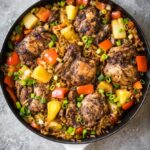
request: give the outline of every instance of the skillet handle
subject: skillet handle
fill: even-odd
[[[90,144],[80,144],[76,145],[70,144],[63,144],[63,146],[64,146],[66,150],[83,150]]]

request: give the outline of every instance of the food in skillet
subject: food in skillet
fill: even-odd
[[[4,81],[8,93],[12,99],[21,117],[34,128],[45,135],[52,135],[58,138],[62,138],[68,140],[77,141],[102,135],[108,132],[112,127],[120,122],[123,113],[127,113],[128,109],[140,102],[140,98],[142,95],[142,90],[145,82],[142,78],[148,69],[144,48],[137,31],[134,22],[128,18],[121,12],[110,5],[99,1],[77,0],[67,0],[58,2],[51,5],[42,6],[31,10],[15,28],[8,42],[9,51],[7,54],[7,59],[5,64],[2,68],[5,74]]]

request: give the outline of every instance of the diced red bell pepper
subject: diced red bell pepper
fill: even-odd
[[[76,134],[80,134],[78,135],[82,134],[83,128],[84,127],[80,127],[76,128]]]
[[[106,4],[105,4],[101,2],[96,2],[95,7],[99,10],[101,11],[105,9],[106,8]]]
[[[7,91],[14,102],[15,104],[17,100],[17,98],[14,92],[11,88],[7,87],[6,86],[6,91]]]
[[[77,87],[77,90],[78,94],[92,94],[94,91],[94,86],[92,84],[88,84],[86,85],[85,85]]]
[[[13,51],[7,59],[7,65],[10,65],[15,66],[19,64],[20,62],[19,56],[14,50],[14,53]]]
[[[46,49],[43,53],[43,60],[48,63],[48,64],[53,65],[56,63],[58,56],[58,55],[55,50],[56,49],[48,49],[47,51]]]
[[[5,76],[4,79],[4,83],[10,87],[10,88],[14,87],[14,82],[11,77],[7,76]]]
[[[122,106],[123,111],[124,110],[128,110],[130,108],[134,105],[134,101],[132,100],[128,102],[123,105]]]
[[[112,16],[113,19],[116,19],[121,18],[122,15],[120,11],[113,11],[111,16]]]
[[[68,89],[66,88],[55,88],[54,92],[53,90],[52,93],[52,97],[55,98],[62,99],[66,96],[65,95],[68,91]]]
[[[138,71],[143,72],[147,72],[148,71],[148,67],[147,60],[146,56],[136,56],[136,60]]]

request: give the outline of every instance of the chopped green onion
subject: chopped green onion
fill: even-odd
[[[85,128],[82,132],[82,137],[85,138],[87,134],[87,130]]]
[[[53,34],[51,36],[52,41],[55,42],[57,41],[57,36]]]
[[[52,92],[55,88],[55,85],[52,84],[50,87],[50,89]]]
[[[54,41],[51,41],[48,45],[49,48],[51,48],[55,45]]]
[[[139,92],[137,91],[139,90],[135,89],[133,90],[134,94],[137,94]]]
[[[71,127],[69,127],[66,132],[70,135],[74,135],[75,133],[75,128]]]
[[[128,24],[129,20],[128,18],[124,18],[123,20],[124,24]]]
[[[119,109],[121,106],[121,105],[118,101],[117,106]]]
[[[97,49],[96,53],[99,54],[100,54],[104,51],[100,48],[98,49]]]
[[[111,81],[111,77],[107,76],[105,78],[108,83],[112,82]]]
[[[106,11],[108,10],[104,9],[100,12],[104,15],[108,12]]]
[[[65,109],[66,109],[68,104],[68,100],[64,100],[62,104],[62,108]]]
[[[98,77],[98,81],[104,81],[105,80],[105,76],[102,74]]]
[[[35,96],[35,99],[40,100],[41,98],[41,96]]]
[[[108,57],[108,55],[107,54],[103,54],[101,57],[101,61],[105,61]]]
[[[27,84],[25,80],[21,80],[20,83],[23,87],[24,86]]]
[[[109,96],[109,100],[113,100],[117,97],[113,94],[112,94]]]
[[[83,36],[82,39],[82,40],[85,44],[88,40],[88,37],[87,36]]]
[[[103,25],[105,25],[109,22],[108,21],[107,19],[103,19],[102,22]]]
[[[106,95],[108,98],[111,94],[112,93],[106,93]]]
[[[51,26],[55,26],[58,25],[58,22],[56,21],[50,23]]]
[[[11,41],[8,41],[7,45],[8,43],[8,48],[11,49],[13,49],[13,45]]]
[[[79,8],[81,10],[85,8],[85,6],[84,5],[80,5]]]
[[[117,40],[116,43],[117,46],[121,46],[121,40]]]
[[[42,98],[41,100],[40,98],[40,103],[42,103],[43,104],[47,102],[47,99],[46,98]]]
[[[97,133],[95,131],[91,131],[91,135],[95,135]]]
[[[64,7],[66,2],[64,1],[59,2],[57,3],[62,7]]]
[[[81,116],[77,116],[76,118],[76,122],[81,123],[82,119],[82,117]]]
[[[77,107],[80,108],[81,106],[81,102],[77,102]]]
[[[115,83],[113,84],[114,88],[118,89],[119,87],[120,89],[120,85]]]
[[[77,99],[78,102],[80,102],[84,99],[84,95],[82,93]]]
[[[119,98],[117,96],[114,100],[115,103],[119,101]]]
[[[20,116],[24,117],[29,115],[30,114],[30,110],[24,106],[22,108],[21,106],[20,112]]]
[[[144,76],[144,73],[142,72],[140,72],[140,76]]]
[[[22,32],[22,26],[21,28],[18,24],[15,28],[15,32],[18,34],[21,34]]]
[[[124,31],[121,27],[119,30],[120,34],[121,33]]]
[[[145,84],[145,81],[142,79],[140,80],[141,84]]]
[[[98,89],[98,91],[103,97],[104,95],[104,90],[102,89]]]
[[[17,101],[16,104],[17,109],[21,110],[19,109],[21,109],[21,105],[19,101]]]
[[[32,99],[35,98],[36,95],[33,93],[31,93],[30,96]]]
[[[36,82],[36,80],[32,79],[27,79],[26,81],[28,86],[34,85]]]

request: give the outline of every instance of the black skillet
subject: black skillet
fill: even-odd
[[[69,141],[53,137],[54,136],[47,136],[43,135],[36,130],[34,129],[22,119],[19,115],[18,111],[15,107],[13,103],[13,102],[8,94],[5,89],[5,86],[3,82],[3,74],[1,71],[0,75],[1,83],[1,88],[4,96],[10,108],[19,121],[30,130],[40,136],[51,141],[52,141],[65,144],[86,144],[98,141],[108,137],[111,135],[112,135],[118,131],[128,123],[137,113],[139,109],[140,109],[144,102],[148,91],[150,78],[150,72],[144,75],[144,79],[146,82],[146,83],[143,90],[143,95],[141,99],[141,102],[133,107],[124,114],[122,118],[122,122],[121,123],[117,125],[106,134],[102,136],[99,136],[95,138],[86,139],[81,142],[81,143]],[[8,48],[7,43],[9,39],[11,34],[15,27],[30,10],[35,7],[56,2],[55,0],[41,0],[33,5],[24,12],[17,20],[13,25],[9,31],[5,39],[0,55],[0,63],[1,65],[5,63],[6,57],[5,59],[5,54],[8,50]],[[147,41],[146,40],[141,29],[137,23],[132,16],[121,7],[119,6],[113,2],[109,1],[109,2],[113,7],[114,8],[121,10],[124,14],[132,20],[133,20],[136,25],[141,39],[144,43],[144,45],[148,61],[149,63],[150,61],[150,53]],[[70,148],[73,149],[73,148],[74,147]]]

